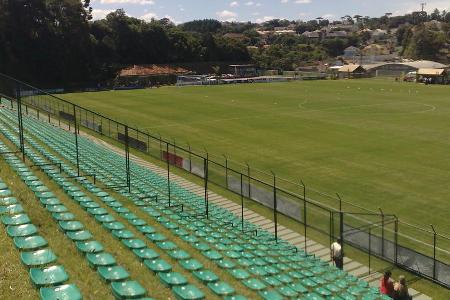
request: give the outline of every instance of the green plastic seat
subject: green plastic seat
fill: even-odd
[[[105,228],[109,230],[122,230],[126,227],[120,222],[115,221],[117,222],[104,223],[101,225]]]
[[[188,285],[180,286],[176,286],[172,288],[172,290],[178,300],[198,300],[205,299],[205,296],[202,291],[197,288],[196,286],[189,284]]]
[[[90,201],[92,202],[81,202],[80,204],[85,210],[89,209],[100,208],[100,207],[96,202]]]
[[[116,220],[112,215],[108,214],[104,214],[100,215],[95,215],[96,222],[97,221],[101,223],[110,223],[116,221]]]
[[[156,231],[153,226],[147,225],[143,225],[145,226],[139,226],[138,225],[137,230],[144,234],[151,234],[156,232]]]
[[[92,215],[94,216],[103,215],[107,215],[108,213],[108,211],[106,209],[102,208],[90,208],[86,210],[88,211],[87,212]]]
[[[116,264],[116,260],[115,259],[111,254],[104,252],[100,253],[87,253],[86,257],[91,267],[95,269],[95,268],[100,267],[105,267],[112,266]]]
[[[146,293],[146,291],[138,282],[134,281],[126,281],[122,282],[113,282],[111,283],[111,287],[113,291],[113,294],[119,299],[135,299],[140,297],[144,297]]]
[[[182,274],[174,272],[161,272],[157,274],[159,278],[163,283],[165,285],[168,287],[178,286],[182,285],[186,285],[188,282],[187,280]]]
[[[11,237],[23,237],[33,235],[37,233],[37,229],[35,225],[31,224],[25,224],[23,225],[11,225],[7,227],[7,234]]]
[[[168,238],[162,234],[157,233],[153,233],[151,234],[146,234],[147,239],[148,238],[153,242],[161,242],[166,240]]]
[[[277,287],[282,285],[283,283],[280,281],[274,276],[266,276],[268,277],[264,277],[263,280],[264,282],[273,287]]]
[[[198,261],[199,260],[193,259],[187,259],[185,260],[181,260],[178,262],[181,266],[184,269],[192,272],[193,271],[197,271],[203,268],[203,264]]]
[[[149,260],[145,260],[144,263],[150,270],[156,273],[163,272],[169,272],[172,270],[172,266],[164,260],[157,258],[159,259]]]
[[[233,262],[227,259],[220,259],[222,260],[215,261],[218,266],[223,269],[230,269],[235,268],[236,264]]]
[[[147,224],[144,220],[140,219],[131,219],[133,220],[128,220],[129,223],[134,226],[143,226]]]
[[[8,206],[0,206],[0,215],[4,214],[7,215],[13,215],[20,214],[24,212],[22,205],[18,204],[12,204]]]
[[[89,240],[93,237],[91,233],[89,231],[85,230],[82,230],[78,231],[70,231],[66,232],[66,236],[70,239],[74,241],[85,241]]]
[[[79,251],[83,253],[98,253],[103,251],[103,246],[97,241],[78,241],[77,243],[76,241],[76,246]]]
[[[12,192],[8,189],[3,189],[5,190],[0,190],[0,197],[8,197],[12,196]]]
[[[27,214],[18,214],[16,215],[10,216],[6,215],[1,217],[1,220],[3,224],[7,226],[10,225],[21,225],[31,223],[31,221],[28,216]]]
[[[247,300],[247,298],[241,295],[231,295],[233,296],[228,296],[224,297],[224,300]]]
[[[40,249],[42,250],[38,250],[30,252],[21,252],[20,256],[23,263],[29,267],[45,265],[53,262],[57,259],[56,255],[49,249]]]
[[[277,288],[277,291],[282,295],[286,297],[291,298],[296,297],[298,294],[299,293],[287,286],[284,286]]]
[[[262,290],[268,288],[266,287],[268,286],[258,279],[254,278],[250,278],[241,282],[247,287],[252,290],[256,290],[257,291]]]
[[[140,249],[133,249],[134,254],[138,256],[141,260],[153,260],[158,258],[159,256],[159,254],[153,250],[148,248],[142,248]]]
[[[0,198],[0,205],[2,206],[6,206],[16,204],[18,203],[17,199],[14,197],[3,197],[5,198]]]
[[[258,293],[261,297],[262,299],[269,300],[281,300],[285,298],[281,295],[281,294],[274,290],[265,290],[263,291],[259,291]]]
[[[325,298],[324,298],[318,294],[313,292],[312,293],[308,293],[304,298],[308,300],[325,300]]]
[[[8,188],[8,187],[4,182],[0,182],[0,190],[3,190]]]
[[[233,277],[239,280],[249,279],[250,275],[246,270],[242,269],[230,269],[229,272]]]
[[[59,285],[67,281],[69,277],[65,270],[63,266],[52,266],[44,269],[36,268],[31,268],[29,274],[30,272],[30,277],[33,283],[38,287],[42,286],[46,286]]]
[[[54,193],[50,192],[46,191],[48,192],[38,192],[37,191],[36,196],[40,199],[55,198],[56,197]]]
[[[112,232],[113,236],[119,239],[129,239],[134,238],[134,234],[131,231],[127,230],[112,230]]]
[[[208,250],[210,251],[205,251],[201,252],[204,256],[211,260],[219,260],[223,258],[223,256],[218,252],[214,250]]]
[[[58,223],[60,227],[63,231],[78,231],[83,229],[84,227],[84,226],[81,222],[77,221],[59,221]]]
[[[197,271],[194,271],[193,274],[194,276],[205,284],[215,282],[219,280],[219,278],[216,274],[209,270],[201,270]]]
[[[157,242],[156,244],[160,249],[168,251],[169,250],[173,250],[178,248],[178,246],[174,243],[170,241],[164,241],[162,242]]]
[[[217,282],[209,283],[207,285],[216,295],[221,296],[226,296],[231,295],[235,293],[235,289],[228,284],[228,283],[221,281]]]
[[[59,213],[60,212],[56,213],[52,213],[52,216],[55,220],[60,221],[73,221],[75,218],[74,214],[67,212]]]
[[[287,285],[289,286],[289,287],[295,291],[299,293],[307,293],[308,291],[308,289],[299,282],[294,282]]]
[[[127,248],[132,249],[141,249],[146,247],[146,246],[145,242],[139,239],[122,239],[121,241]]]
[[[42,300],[80,300],[83,298],[77,286],[73,284],[67,284],[65,285],[58,286],[52,287],[42,287],[40,290],[40,296]]]
[[[56,205],[47,205],[46,208],[50,213],[58,213],[67,212],[68,210],[64,205],[58,204]]]
[[[38,201],[42,202],[40,203],[45,206],[50,205],[58,205],[62,203],[56,198],[43,198]]]
[[[34,236],[20,237],[15,237],[14,239],[14,243],[17,248],[24,251],[35,250],[47,246],[48,242],[41,236],[37,235],[32,235]]]
[[[108,282],[121,281],[128,279],[130,276],[129,274],[123,267],[119,266],[111,266],[109,267],[98,267],[97,271],[104,280]]]
[[[183,250],[179,249],[175,249],[175,250],[168,251],[167,254],[171,257],[177,260],[185,260],[190,258],[190,254]]]
[[[358,298],[353,295],[349,293],[342,293],[338,295],[340,296],[339,297],[344,300],[358,300],[356,299]]]

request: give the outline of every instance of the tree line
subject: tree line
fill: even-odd
[[[300,34],[306,31],[318,30],[331,22],[322,18],[305,22],[274,19],[261,24],[247,22],[220,22],[216,20],[196,20],[177,25],[166,19],[146,21],[129,16],[122,10],[113,11],[103,19],[93,21],[90,0],[0,0],[0,71],[42,87],[94,86],[99,82],[104,82],[113,78],[121,68],[135,64],[165,64],[195,62],[252,62],[263,68],[292,70],[299,66],[338,57],[347,46],[361,47],[369,38],[364,35],[351,34],[347,37],[313,41]],[[429,15],[421,12],[394,17],[388,14],[379,18],[342,16],[342,21],[365,28],[398,29],[396,35],[403,55],[414,58],[436,59],[445,56],[445,49],[449,44],[450,13],[436,11]],[[263,37],[257,32],[287,26],[294,29],[299,35],[293,36],[287,35]],[[423,25],[430,20],[442,21],[445,28],[434,28]]]

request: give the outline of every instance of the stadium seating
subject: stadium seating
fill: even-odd
[[[42,236],[38,235],[38,230],[36,226],[32,224],[30,219],[17,199],[13,197],[12,193],[4,182],[0,178],[0,209],[1,221],[6,227],[7,234],[13,239],[14,245],[18,248],[22,262],[29,268],[29,275],[32,282],[40,291],[41,299],[82,299],[82,295],[76,285],[65,283],[70,279],[63,266],[56,263],[57,257],[52,250],[48,247],[48,243]],[[26,168],[24,164],[17,160],[13,154],[5,154],[4,157],[8,164],[17,171],[20,169],[26,173]],[[0,140],[0,152],[8,152],[8,148]],[[29,186],[36,186],[34,181],[24,181]]]
[[[210,216],[208,220],[199,215],[205,208],[205,200],[170,182],[171,205],[183,204],[184,209],[168,206],[168,196],[167,179],[131,162],[132,189],[130,194],[124,186],[124,158],[115,153],[84,138],[79,136],[80,154],[80,167],[85,174],[96,174],[97,185],[86,177],[77,178],[72,182],[64,177],[76,175],[73,133],[58,128],[30,117],[24,117],[27,156],[36,163],[48,163],[61,164],[63,175],[56,166],[42,167],[44,172],[62,188],[66,194],[84,209],[119,242],[123,243],[151,271],[157,274],[162,284],[170,288],[178,299],[203,299],[204,295],[193,282],[189,283],[183,275],[172,271],[172,261],[190,273],[215,294],[226,299],[246,299],[236,294],[234,287],[209,270],[187,252],[178,248],[175,240],[163,234],[145,220],[152,220],[171,231],[173,235],[190,244],[192,252],[198,253],[221,269],[226,270],[231,276],[264,299],[302,298],[309,299],[384,299],[377,289],[369,288],[367,283],[343,272],[283,241],[276,243],[273,235],[245,221],[245,230],[257,230],[258,235],[244,234],[240,226],[240,219],[228,211],[213,204],[209,205]],[[111,284],[113,294],[118,297],[130,297],[129,290],[146,293],[137,283],[128,280],[127,273],[121,266],[115,266],[115,258],[103,252],[102,245],[94,241],[89,233],[84,230],[82,224],[76,221],[67,209],[54,200],[54,195],[44,188],[35,188],[35,192],[50,210],[52,216],[82,252],[91,252],[87,258],[91,265],[98,268],[99,275]],[[0,112],[1,125],[0,132],[17,145],[18,140],[13,131],[18,126],[14,112],[2,108]],[[123,203],[104,190],[103,186],[114,189],[133,203],[132,209],[125,207]],[[129,226],[133,227],[146,236],[146,240],[154,245],[153,249],[148,247],[146,242],[134,236]],[[164,253],[172,258],[170,262],[161,259],[159,253]],[[135,215],[138,211],[149,217],[144,220]],[[27,222],[19,215],[13,222]],[[107,212],[106,207],[114,211],[116,215]],[[32,176],[29,171],[21,170]],[[116,216],[125,221],[117,220]]]

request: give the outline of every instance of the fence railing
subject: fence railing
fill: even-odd
[[[209,184],[213,184],[240,196],[242,206],[248,201],[254,201],[270,209],[273,213],[275,239],[278,240],[278,217],[280,213],[298,222],[304,231],[305,241],[308,229],[313,229],[329,237],[330,243],[337,237],[341,237],[344,243],[367,253],[370,257],[375,256],[433,281],[446,287],[450,287],[450,237],[437,233],[434,228],[430,230],[402,222],[394,215],[381,212],[375,212],[344,200],[340,195],[333,196],[311,188],[301,181],[295,182],[277,177],[274,173],[262,171],[229,159],[226,155],[216,156],[206,151],[194,151],[190,145],[181,145],[173,141],[169,141],[158,135],[132,127],[43,91],[6,75],[0,74],[0,92],[3,96],[2,103],[7,106],[16,109],[20,107],[23,115],[28,115],[60,126],[64,125],[74,132],[74,139],[78,139],[80,127],[92,134],[111,139],[123,145],[128,162],[124,170],[127,186],[131,189],[131,176],[129,158],[129,147],[166,163],[168,170],[172,166],[204,180],[206,192]],[[205,203],[208,203],[208,195],[205,191]],[[78,169],[81,162],[77,160]],[[82,151],[77,147],[76,152]],[[306,241],[304,246],[307,251]]]

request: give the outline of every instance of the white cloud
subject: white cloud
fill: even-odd
[[[220,19],[222,21],[227,21],[229,22],[236,21],[236,16],[237,18],[238,14],[234,12],[226,10],[222,10],[224,11],[216,12],[216,14]]]
[[[298,4],[309,4],[313,1],[309,0],[296,0],[295,3]]]
[[[289,0],[281,0],[281,4],[282,2],[284,4],[289,2]]]
[[[103,4],[132,4],[149,5],[153,5],[156,3],[152,0],[100,0],[100,3]]]
[[[238,7],[239,5],[240,4],[236,1],[234,1],[230,3],[230,7]]]
[[[247,6],[253,6],[255,3],[253,1],[249,1],[244,4]]]
[[[104,18],[110,13],[114,11],[115,10],[101,9],[93,9],[92,14],[93,20],[99,20]]]
[[[264,16],[263,18],[259,18],[255,20],[257,24],[258,23],[263,23],[274,19],[278,19],[276,17],[272,16]]]
[[[321,17],[324,19],[331,19],[335,18],[335,15],[333,14],[326,14]]]
[[[146,21],[151,21],[153,19],[158,19],[158,17],[155,13],[151,12],[149,12],[145,14],[140,17],[140,19],[142,19]]]

